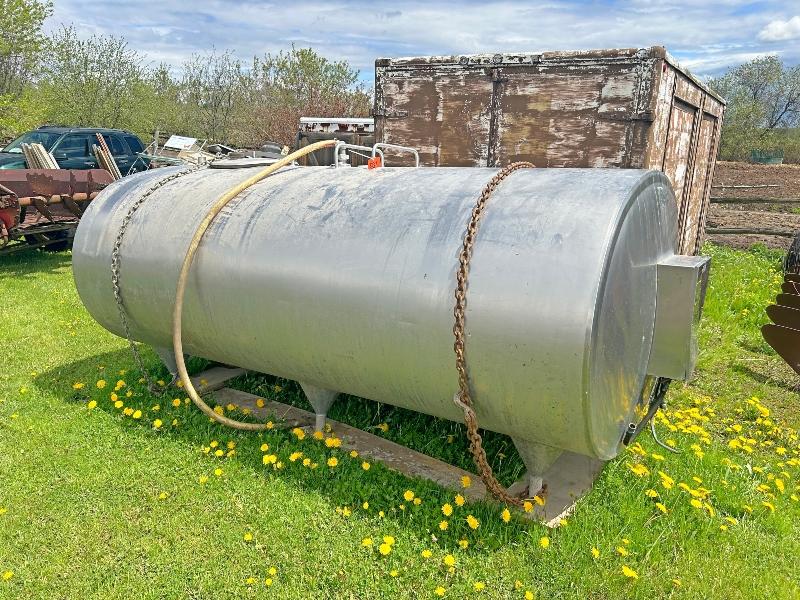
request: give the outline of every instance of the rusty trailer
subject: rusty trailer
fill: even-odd
[[[663,47],[639,49],[421,57],[375,60],[375,118],[376,140],[418,148],[423,166],[501,166],[516,161],[529,161],[541,167],[593,167],[648,168],[663,170],[672,184],[678,206],[680,252],[696,255],[701,246],[725,102],[671,58]]]

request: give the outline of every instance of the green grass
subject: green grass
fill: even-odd
[[[504,524],[498,506],[485,504],[456,507],[446,532],[439,531],[442,503],[453,502],[454,492],[397,475],[376,464],[363,471],[360,460],[308,437],[300,442],[287,430],[248,435],[217,427],[191,406],[172,407],[181,390],[171,389],[159,398],[145,392],[124,341],[99,328],[82,307],[71,279],[70,254],[27,253],[0,264],[0,358],[0,537],[0,598],[429,598],[442,585],[447,597],[523,598],[528,589],[538,598],[800,598],[796,564],[800,553],[800,506],[797,501],[798,461],[796,376],[762,341],[757,327],[767,321],[764,309],[778,289],[779,255],[762,250],[743,252],[707,246],[714,260],[702,330],[698,377],[691,385],[674,384],[658,426],[662,438],[672,440],[682,453],[667,453],[644,434],[636,447],[609,464],[567,524],[553,530],[516,518]],[[330,415],[471,470],[462,426],[354,397],[336,404]],[[285,402],[304,403],[294,382],[252,375],[238,379],[234,386]],[[506,484],[519,475],[521,465],[507,437],[487,435],[490,459]],[[118,392],[127,407],[143,410],[138,420],[115,408],[110,396],[119,378],[127,382]],[[236,444],[234,456],[218,458],[202,450],[213,441]],[[376,548],[385,534],[397,538],[390,555],[382,558]],[[262,443],[281,459],[282,469],[263,465]],[[297,450],[318,464],[314,470],[287,458]],[[412,490],[424,501],[418,506],[403,500],[403,491]],[[144,357],[154,373],[161,367],[148,349]],[[464,523],[469,513],[482,523],[476,532]],[[441,562],[446,553],[457,559],[452,573]],[[751,452],[728,444],[741,434]],[[696,509],[682,483],[703,499]],[[674,478],[675,486],[664,488],[659,470]],[[622,575],[623,564],[636,571],[638,580]],[[336,469],[325,465],[329,456],[339,457]],[[367,536],[376,542],[371,550],[360,545]],[[264,583],[272,566],[276,572],[269,587]],[[547,550],[539,545],[543,535],[551,540]],[[670,512],[662,514],[655,505],[660,500]],[[485,590],[475,592],[474,582],[485,582]],[[385,435],[375,426],[388,423]]]

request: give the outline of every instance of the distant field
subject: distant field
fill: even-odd
[[[513,515],[506,524],[499,505],[457,503],[456,493],[422,481],[413,481],[337,449],[335,444],[274,429],[263,434],[238,433],[210,423],[173,387],[157,398],[143,389],[125,341],[102,330],[83,309],[71,279],[70,254],[26,253],[0,262],[0,563],[0,599],[160,598],[450,598],[800,598],[797,570],[800,553],[800,455],[797,377],[762,341],[758,328],[768,320],[763,310],[779,288],[780,254],[762,249],[739,251],[708,244],[713,265],[702,331],[698,378],[690,385],[675,384],[668,394],[668,410],[657,419],[660,437],[681,451],[676,455],[656,446],[649,434],[607,466],[595,487],[564,525],[552,530]],[[331,417],[363,428],[472,470],[461,425],[350,397],[334,406]],[[303,403],[294,382],[249,374],[233,386],[282,402]],[[521,464],[508,438],[489,434],[487,444],[494,467],[507,484],[519,474]],[[152,371],[161,369],[153,353],[144,351]],[[468,514],[480,522],[476,530],[468,526]]]

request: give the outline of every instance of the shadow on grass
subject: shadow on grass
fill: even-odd
[[[406,478],[376,463],[364,471],[361,458],[340,450],[328,448],[324,442],[307,437],[300,442],[289,430],[276,428],[262,433],[240,432],[212,422],[193,406],[173,407],[173,400],[186,396],[178,387],[166,387],[162,396],[152,395],[133,370],[129,350],[122,349],[66,364],[38,375],[35,381],[36,386],[68,401],[84,404],[91,399],[97,400],[97,408],[115,416],[120,428],[143,435],[166,435],[197,448],[218,439],[222,450],[230,440],[236,443],[236,454],[229,458],[213,456],[214,449],[208,453],[208,475],[228,461],[235,461],[263,475],[268,480],[278,478],[326,497],[332,505],[349,508],[353,515],[373,516],[380,510],[406,530],[412,530],[422,538],[434,538],[453,547],[462,539],[469,539],[474,548],[495,549],[523,536],[529,539],[535,525],[523,518],[507,524],[500,522],[498,505],[487,503],[471,503],[468,509],[482,524],[478,532],[471,531],[466,523],[464,509],[450,519],[446,530],[441,530],[440,523],[448,520],[439,507],[446,503],[453,504],[456,491],[446,490],[426,480]],[[463,425],[352,396],[343,396],[331,407],[330,418],[353,426],[372,431],[396,442],[463,468],[475,470],[468,452]],[[251,392],[260,397],[310,409],[297,383],[265,375],[251,373],[229,382],[229,387]],[[509,437],[484,431],[488,456],[495,471],[506,485],[521,476],[523,466]],[[116,408],[110,396],[119,378],[128,381],[117,393],[125,406],[142,411],[141,419],[135,420]],[[148,349],[145,354],[148,370],[158,378],[169,381],[168,372]],[[263,463],[262,443],[284,464],[281,469]],[[189,370],[196,373],[207,366],[203,359],[189,359]],[[419,506],[403,498],[404,492],[410,489],[425,502]],[[86,385],[80,391],[72,388],[76,377]],[[336,456],[339,462],[335,469],[328,466],[327,459]],[[304,457],[317,464],[314,469],[301,465]],[[102,391],[94,384],[101,377],[108,381]],[[160,419],[164,424],[157,432],[153,428],[154,419]],[[304,454],[293,462],[288,457],[296,451]],[[388,424],[388,430],[382,434],[377,425]],[[229,416],[239,419],[246,417],[237,411]],[[369,503],[369,513],[362,510],[363,502]],[[129,369],[124,375],[118,375],[119,369]],[[132,390],[132,396],[125,397],[126,390]]]
[[[6,256],[0,256],[0,277],[6,276],[18,278],[33,278],[45,273],[54,272],[72,264],[72,252],[51,252],[35,249],[29,250],[22,250]]]
[[[770,372],[768,369],[763,372],[756,370],[749,365],[739,364],[735,364],[731,367],[733,371],[743,375],[759,383],[781,388],[789,391],[796,392],[800,391],[800,381],[798,381],[796,376],[792,379],[793,372],[789,371],[788,367],[777,372]]]

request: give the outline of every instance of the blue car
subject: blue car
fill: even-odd
[[[139,138],[134,134],[124,130],[100,128],[77,128],[57,126],[44,126],[24,134],[11,142],[0,151],[0,169],[23,169],[27,166],[22,150],[22,144],[38,143],[51,153],[60,167],[64,169],[77,169],[81,170],[100,168],[92,151],[92,146],[98,144],[97,133],[102,135],[122,174],[124,175],[148,169],[149,161],[139,156],[144,150],[144,146]]]

